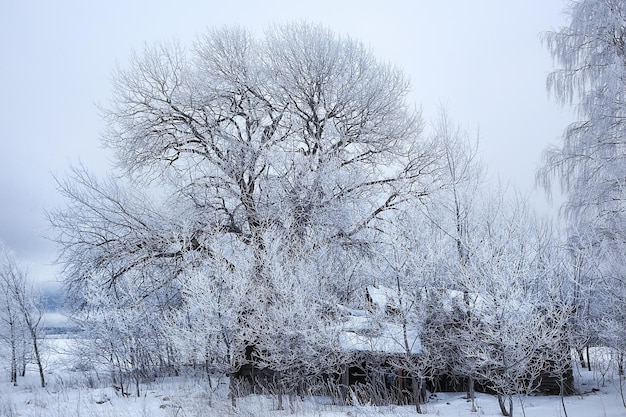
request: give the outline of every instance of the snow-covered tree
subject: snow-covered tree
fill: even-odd
[[[567,373],[571,368],[569,328],[573,313],[570,295],[563,285],[567,280],[563,273],[558,241],[550,225],[534,216],[523,201],[515,200],[509,203],[498,200],[485,208],[481,216],[476,218],[474,239],[470,251],[472,255],[461,279],[467,292],[456,297],[457,309],[465,314],[468,325],[461,326],[454,332],[460,353],[457,364],[461,375],[471,376],[497,393],[503,415],[513,415],[513,396],[532,393],[539,388],[540,377],[545,374],[565,381]],[[571,388],[563,386],[563,392]]]
[[[545,154],[545,165],[538,177],[546,186],[550,186],[554,175],[567,193],[566,210],[570,214],[583,219],[599,233],[610,233],[612,229],[623,230],[624,196],[624,153],[626,124],[624,112],[626,97],[623,81],[626,71],[625,54],[626,22],[626,2],[618,0],[585,0],[568,2],[569,25],[555,32],[547,32],[544,39],[555,61],[560,67],[548,77],[548,88],[560,102],[574,105],[581,120],[571,124],[564,133],[562,145],[548,150]]]
[[[23,336],[23,328],[20,314],[16,307],[12,301],[12,295],[9,286],[3,281],[1,288],[2,292],[0,295],[0,301],[2,308],[0,318],[2,329],[0,341],[2,341],[2,345],[5,358],[10,358],[9,362],[10,370],[10,380],[13,384],[17,384],[19,353]],[[3,264],[1,268],[6,268]]]
[[[600,330],[594,323],[608,315],[616,318],[611,310],[615,307],[623,310],[623,275],[619,259],[615,254],[623,253],[626,239],[626,160],[624,150],[626,146],[626,89],[624,83],[626,75],[626,3],[622,0],[584,0],[567,2],[568,26],[545,35],[545,42],[559,68],[548,76],[548,88],[560,102],[575,105],[579,119],[565,130],[562,144],[544,152],[544,167],[538,172],[538,178],[548,189],[555,179],[568,195],[564,208],[570,224],[570,245],[577,274],[577,299],[579,319],[587,321],[578,326],[587,342],[598,335],[595,329]],[[611,281],[611,286],[602,285]]]
[[[253,353],[257,366],[269,368],[274,372],[272,386],[279,399],[279,408],[283,407],[283,394],[294,395],[305,386],[309,392],[316,392],[325,375],[332,375],[345,360],[346,356],[337,343],[339,328],[337,324],[337,297],[328,290],[326,283],[333,276],[324,276],[324,270],[317,265],[324,260],[314,257],[304,258],[284,249],[292,243],[281,239],[274,239],[268,248],[268,262],[266,266],[272,279],[274,290],[267,301],[268,305],[263,313],[250,317],[250,328],[254,331],[255,348]]]
[[[13,253],[0,242],[0,325],[4,326],[0,340],[8,345],[10,352],[11,382],[17,384],[18,364],[19,359],[23,361],[23,368],[22,377],[25,370],[26,345],[32,349],[33,360],[37,366],[39,374],[41,387],[45,387],[46,383],[42,360],[42,346],[41,342],[42,336],[41,322],[43,315],[43,308],[29,284],[27,277],[27,270],[19,265]]]
[[[418,414],[424,412],[421,404],[426,401],[425,380],[433,358],[422,349],[422,339],[425,333],[426,316],[429,310],[423,297],[424,288],[430,288],[438,277],[435,270],[440,254],[436,252],[440,247],[433,238],[431,224],[419,211],[414,208],[396,214],[393,219],[392,240],[385,241],[382,235],[371,271],[375,276],[373,282],[376,286],[368,286],[368,294],[376,314],[374,321],[380,322],[380,327],[384,329],[389,349],[395,354],[387,361],[396,369],[402,370],[403,377],[409,379],[412,390],[411,394]]]
[[[59,184],[68,206],[49,214],[57,233],[68,291],[78,309],[89,310],[89,287],[102,289],[104,301],[122,305],[128,294],[147,307],[157,305],[167,323],[180,322],[177,312],[189,309],[191,320],[201,331],[221,333],[221,349],[234,349],[227,364],[239,363],[245,349],[263,341],[263,337],[250,331],[251,318],[265,319],[271,309],[286,302],[275,298],[281,294],[279,275],[304,288],[313,285],[327,292],[321,299],[346,298],[354,288],[354,265],[367,255],[373,233],[385,229],[385,217],[393,210],[429,195],[437,180],[438,149],[420,138],[421,116],[405,101],[409,84],[399,69],[379,61],[363,45],[347,37],[338,36],[321,27],[302,23],[273,26],[259,39],[244,30],[229,28],[208,31],[188,50],[174,43],[155,45],[132,57],[129,66],[115,74],[113,100],[104,112],[110,125],[103,143],[115,152],[118,180],[98,180],[81,168]],[[247,289],[233,310],[205,291],[195,295],[190,289],[203,285],[212,289]],[[298,258],[304,261],[299,267],[277,271],[272,265],[274,241],[287,242],[280,259]],[[223,331],[235,324],[243,328],[233,344]],[[208,314],[219,319],[207,328],[200,319]],[[201,303],[225,309],[221,312],[202,307]],[[306,264],[307,277],[297,272]]]
[[[172,344],[168,339],[164,329],[165,317],[173,307],[162,299],[167,296],[166,291],[155,290],[149,297],[138,291],[135,282],[120,278],[116,286],[116,292],[112,294],[93,284],[84,290],[83,310],[75,313],[74,318],[89,337],[79,340],[77,353],[98,370],[104,367],[112,377],[114,386],[124,395],[141,395],[141,382],[154,380],[156,376],[172,374],[178,371],[180,363],[178,354],[172,351]]]
[[[433,378],[446,374],[454,374],[467,378],[467,386],[468,396],[474,400],[474,381],[478,375],[457,366],[461,358],[457,343],[454,343],[454,333],[464,327],[473,325],[464,307],[460,311],[456,306],[450,305],[449,292],[465,293],[469,291],[463,278],[469,274],[470,263],[475,256],[472,252],[475,248],[477,240],[483,239],[479,231],[480,215],[479,210],[486,193],[485,171],[478,157],[478,136],[474,140],[468,132],[452,120],[445,110],[441,110],[439,117],[431,128],[435,142],[440,143],[444,154],[442,173],[444,186],[428,204],[424,205],[422,210],[433,228],[428,243],[437,248],[438,255],[436,281],[430,280],[430,291],[425,292],[423,298],[428,323],[424,330],[425,343],[429,344],[430,372]],[[437,314],[442,310],[446,314]]]

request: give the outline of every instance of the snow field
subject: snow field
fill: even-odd
[[[68,339],[46,339],[49,354],[46,357],[46,371],[49,382],[47,388],[40,388],[36,370],[30,369],[14,388],[9,382],[6,371],[0,374],[0,416],[7,417],[178,417],[224,416],[261,417],[297,416],[308,417],[353,417],[412,416],[416,414],[413,406],[335,405],[329,398],[309,397],[285,400],[285,410],[278,410],[276,396],[252,395],[237,399],[237,408],[233,410],[228,394],[228,382],[226,378],[213,380],[213,390],[209,386],[208,381],[199,377],[185,376],[158,379],[142,386],[142,396],[123,397],[113,386],[105,372],[98,373],[78,369],[72,351],[73,340]],[[592,371],[578,367],[574,372],[580,394],[564,398],[568,417],[609,417],[626,416],[626,408],[623,407],[614,355],[604,349],[593,349],[592,354]],[[424,407],[427,415],[447,417],[472,416],[501,416],[495,396],[477,393],[478,412],[470,412],[470,403],[462,393],[435,393]],[[514,415],[530,417],[565,416],[559,396],[529,396],[515,399]]]

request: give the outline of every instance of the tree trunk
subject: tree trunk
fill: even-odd
[[[561,372],[560,383],[560,397],[561,403],[565,417],[568,417],[568,415],[564,400],[565,390],[565,382],[563,376],[563,372]],[[621,377],[620,380],[621,382]]]
[[[507,410],[505,403],[504,398],[501,394],[497,394],[498,403],[501,411],[502,415],[506,417],[512,417],[513,408],[512,399],[509,395],[508,397],[509,403],[509,410]]]
[[[10,327],[11,349],[11,381],[15,387],[17,385],[17,352],[15,336],[15,330],[13,325],[11,322]]]
[[[43,389],[46,385],[44,371],[39,350],[38,337],[33,329],[31,329],[31,335],[32,339],[35,358],[38,367],[39,373],[41,386]]]
[[[236,393],[235,378],[236,372],[234,371],[230,373],[229,378],[229,395],[231,399],[231,405],[233,409],[237,409]]]
[[[19,373],[21,377],[24,377],[26,373],[27,361],[25,352],[25,348],[23,346],[22,350],[23,349],[21,356]]]
[[[133,371],[135,386],[136,392],[136,396],[139,398],[141,396],[140,389],[140,371],[139,371],[136,366],[135,369]]]
[[[343,371],[341,377],[340,391],[344,404],[348,404],[349,402],[348,396],[349,388],[349,368],[348,364],[343,366]]]
[[[473,378],[469,376],[468,383],[467,397],[471,400],[471,412],[476,412],[477,410],[475,404],[475,382]]]
[[[578,354],[580,364],[582,368],[586,368],[585,360],[582,349],[576,348],[576,350]]]
[[[421,404],[422,402],[422,390],[423,382],[422,378],[418,378],[412,375],[412,388],[415,406],[417,414],[422,414]]]
[[[275,385],[277,393],[277,403],[278,401],[277,408],[279,410],[284,410],[283,401],[283,387],[281,381],[281,372],[277,370],[274,377]]]

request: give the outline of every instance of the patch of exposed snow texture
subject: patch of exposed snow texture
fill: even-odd
[[[373,286],[371,285],[366,287],[367,294],[369,294],[370,299],[373,305],[377,307],[379,311],[384,312],[388,307],[395,308],[399,308],[400,302],[398,292],[390,288],[379,286]]]
[[[394,317],[384,317],[361,310],[351,309],[340,305],[340,311],[346,313],[346,320],[342,323],[338,338],[340,347],[346,351],[354,351],[396,354],[419,354],[423,350],[417,326],[409,325],[404,326],[400,323],[394,321]]]
[[[399,354],[403,354],[408,353],[416,355],[422,353],[422,347],[419,335],[416,329],[407,329],[406,334],[407,344],[404,340],[405,331],[402,325],[390,322],[374,323],[373,320],[361,317],[352,317],[345,325],[347,329],[339,334],[339,342],[342,349],[349,351],[374,352],[378,353]],[[354,329],[360,325],[361,329]]]

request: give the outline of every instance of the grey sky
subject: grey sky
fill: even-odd
[[[55,257],[55,247],[42,236],[49,233],[43,211],[59,204],[53,174],[63,176],[69,164],[81,161],[100,174],[107,170],[109,154],[99,147],[99,133],[103,126],[95,103],[105,104],[109,95],[111,74],[118,64],[123,66],[132,50],[140,50],[145,43],[177,39],[184,45],[191,45],[195,35],[212,26],[234,24],[260,31],[270,23],[297,20],[323,23],[339,33],[348,34],[370,46],[376,55],[401,67],[412,78],[412,99],[423,108],[426,121],[433,120],[441,104],[446,107],[451,117],[470,129],[480,128],[481,155],[491,175],[515,184],[524,192],[531,190],[542,150],[550,143],[556,143],[572,114],[548,99],[545,89],[545,77],[552,69],[552,60],[538,38],[542,31],[556,29],[564,24],[563,2],[558,0],[359,1],[319,0],[312,2],[280,1],[117,1],[97,2],[58,0],[4,0],[0,5],[0,77],[2,162],[0,166],[0,239],[30,266],[31,273],[41,280],[54,279],[55,270],[48,266]]]

